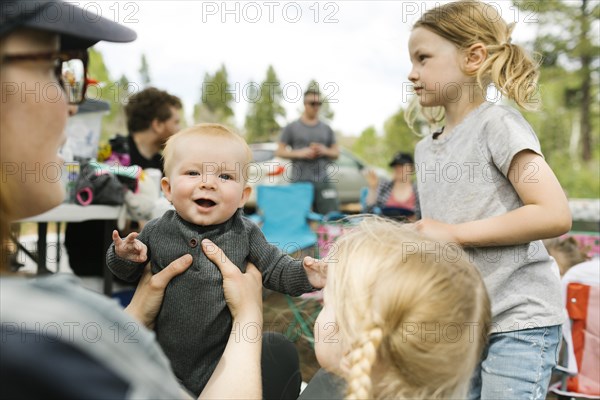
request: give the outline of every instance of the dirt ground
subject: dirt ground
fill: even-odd
[[[303,381],[308,382],[319,368],[310,338],[313,334],[313,329],[314,321],[321,308],[321,303],[314,299],[294,298],[275,292],[265,290],[264,301],[264,330],[277,332],[286,335],[295,345],[299,354],[302,377]],[[294,309],[304,322],[304,324],[299,322],[294,313]],[[290,306],[289,301],[293,302],[294,307]]]

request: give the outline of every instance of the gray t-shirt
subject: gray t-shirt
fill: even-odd
[[[485,102],[473,111],[450,133],[434,140],[432,135],[423,138],[418,144],[415,151],[415,162],[419,199],[423,218],[429,218],[452,224],[456,224],[501,215],[524,205],[507,177],[510,165],[515,155],[523,150],[529,149],[541,155],[540,144],[533,130],[519,112],[509,107]],[[504,332],[562,324],[563,318],[558,271],[540,240],[520,245],[474,248],[466,249],[470,259],[480,270],[491,298],[494,332]],[[532,164],[518,179],[535,182],[536,172]],[[441,256],[445,254],[443,249],[439,249]]]
[[[125,399],[167,399],[182,398],[184,393],[172,371],[168,360],[156,342],[154,333],[148,330],[121,309],[116,301],[82,288],[79,281],[73,275],[57,274],[34,279],[25,279],[21,277],[3,277],[0,281],[0,322],[10,335],[20,335],[23,344],[29,335],[40,334],[34,339],[49,345],[57,341],[76,349],[82,354],[81,359],[88,357],[98,365],[111,371],[127,383]],[[76,379],[87,374],[76,369],[79,364],[65,365],[78,359],[69,358],[66,362],[62,353],[49,352],[39,355],[48,364],[53,360],[53,371],[48,371],[46,379],[61,378],[54,383],[56,392],[69,393],[73,398],[82,393],[80,386],[115,385],[114,380],[87,382]],[[102,392],[93,394],[100,399],[110,388],[103,388]],[[47,397],[56,397],[56,393],[49,393]],[[40,385],[52,386],[46,381]]]
[[[281,135],[280,142],[284,143],[294,149],[299,149],[307,147],[312,143],[320,143],[330,147],[336,143],[335,136],[332,129],[320,120],[316,126],[311,126],[304,124],[300,119],[286,126]],[[332,162],[328,157],[320,157],[312,160],[296,159],[292,160],[292,175],[287,177],[293,182],[329,182],[328,167]],[[335,170],[331,168],[329,173],[333,173]]]

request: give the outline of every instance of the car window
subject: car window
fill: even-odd
[[[274,150],[262,149],[253,149],[252,152],[253,154],[253,158],[254,162],[263,162],[268,161],[274,158]]]
[[[340,152],[340,154],[336,162],[341,167],[343,167],[360,168],[360,164],[354,159],[349,156],[343,152]]]

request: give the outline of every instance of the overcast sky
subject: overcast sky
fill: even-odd
[[[138,40],[129,44],[101,43],[95,47],[101,51],[113,79],[125,74],[131,82],[139,82],[140,55],[145,54],[149,63],[153,85],[182,97],[189,119],[194,103],[199,101],[203,77],[207,72],[213,73],[224,63],[229,75],[230,90],[237,96],[234,107],[237,126],[242,128],[247,109],[249,85],[263,81],[268,66],[273,65],[283,88],[287,123],[297,118],[302,108],[301,92],[312,78],[317,79],[335,114],[331,126],[346,135],[357,135],[372,124],[382,133],[383,122],[407,102],[407,76],[410,66],[407,49],[407,42],[412,23],[424,12],[440,2],[412,1],[194,1],[163,1],[101,1],[80,3],[87,9],[124,24],[138,32]],[[508,22],[518,22],[512,37],[514,42],[521,43],[532,38],[535,33],[534,11],[516,11],[509,0],[491,2]]]

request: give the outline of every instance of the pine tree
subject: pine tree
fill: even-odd
[[[600,18],[600,5],[599,1],[581,0],[547,0],[533,3],[529,0],[513,0],[514,5],[525,14],[525,19],[537,20],[538,34],[534,43],[534,49],[542,54],[542,68],[563,68],[567,73],[571,73],[578,86],[564,91],[565,102],[577,109],[580,115],[579,130],[581,141],[581,156],[584,161],[591,160],[594,147],[594,141],[599,139],[593,137],[593,120],[598,118],[598,109],[593,109],[592,99],[598,97],[598,76],[600,61],[600,50],[597,29]]]
[[[269,141],[275,140],[279,133],[281,127],[277,120],[281,117],[285,117],[285,110],[281,103],[282,101],[282,94],[280,82],[273,67],[269,66],[267,71],[265,80],[261,83],[260,87],[250,86],[248,96],[246,100],[250,102],[249,110],[245,120],[246,138],[249,143]]]
[[[210,122],[231,124],[234,114],[231,103],[234,99],[234,94],[228,83],[228,75],[224,64],[220,69],[213,75],[206,73],[203,79],[200,103],[195,106],[194,113],[194,120],[197,122]]]
[[[141,65],[138,71],[140,75],[140,81],[142,89],[146,88],[150,86],[151,86],[151,81],[149,65],[146,58],[145,54],[142,54],[141,59]]]

